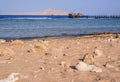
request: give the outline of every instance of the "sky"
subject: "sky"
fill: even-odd
[[[79,12],[82,13],[86,15],[116,15],[120,14],[120,0],[0,0],[0,14],[9,14],[19,12],[35,12],[43,10],[50,8],[61,10],[63,10],[67,12],[77,12],[75,13]]]

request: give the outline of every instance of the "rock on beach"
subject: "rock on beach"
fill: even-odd
[[[102,72],[102,69],[98,67],[97,67],[94,65],[90,65],[80,61],[75,67],[77,70],[82,71],[89,71],[99,73],[97,72]]]

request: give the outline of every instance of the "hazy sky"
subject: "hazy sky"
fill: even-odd
[[[92,15],[102,15],[109,14],[111,15],[120,14],[120,0],[0,0],[0,14],[8,14],[18,12],[34,12],[50,8],[62,10],[64,10],[68,12],[82,12],[83,14]]]

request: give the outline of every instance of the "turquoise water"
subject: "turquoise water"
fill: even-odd
[[[34,18],[29,17],[27,18],[10,18],[0,19],[0,37],[3,38],[27,38],[31,37],[32,38],[36,37],[53,36],[57,36],[72,35],[87,34],[97,32],[120,32],[120,19],[116,19],[110,18],[112,19],[108,19],[102,18],[104,19],[99,19],[89,18],[91,19],[83,18],[79,18],[73,19],[65,17],[61,18],[46,18],[48,17],[36,18],[38,17]]]

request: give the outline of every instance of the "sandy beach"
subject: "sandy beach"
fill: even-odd
[[[59,38],[51,37],[38,39],[24,40],[13,40],[5,42],[6,41],[1,41],[0,44],[0,82],[3,82],[3,80],[10,80],[9,78],[17,79],[13,81],[8,81],[11,82],[120,82],[120,34],[102,34],[100,35],[88,35],[82,36],[62,37],[57,37]],[[10,76],[13,73],[17,73],[17,76],[14,75]]]

